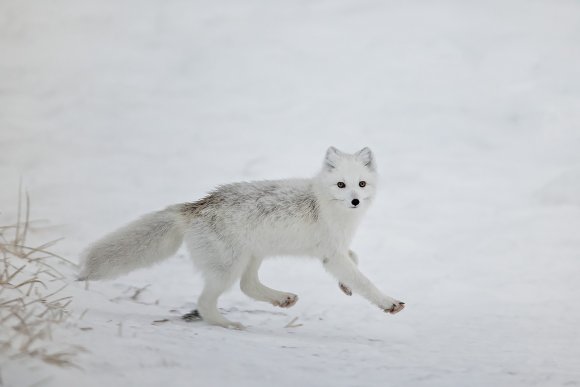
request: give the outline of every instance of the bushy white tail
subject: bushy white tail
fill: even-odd
[[[138,268],[146,267],[173,255],[181,245],[183,240],[183,231],[180,225],[180,214],[178,205],[169,207],[164,210],[148,214],[137,220],[105,236],[88,247],[81,260],[81,271],[79,275],[79,280],[92,280],[112,278],[128,273]]]

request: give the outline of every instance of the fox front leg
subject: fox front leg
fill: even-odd
[[[397,313],[405,307],[405,303],[384,294],[365,276],[359,271],[349,254],[342,254],[338,253],[331,256],[324,257],[323,262],[325,269],[339,280],[339,283],[344,284],[346,288],[353,290],[386,312],[393,314]]]
[[[352,290],[341,282],[339,282],[339,287],[342,291],[344,293],[348,296],[352,296]],[[348,254],[350,258],[355,265],[358,265],[358,258],[357,254],[353,251],[349,250]]]

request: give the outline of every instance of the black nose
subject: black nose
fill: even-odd
[[[361,202],[357,199],[354,199],[351,201],[352,205],[356,206]]]

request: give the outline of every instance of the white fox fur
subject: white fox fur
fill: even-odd
[[[268,288],[259,281],[258,270],[264,258],[282,255],[306,255],[320,259],[327,271],[338,279],[342,290],[347,294],[358,293],[388,313],[396,313],[405,307],[403,303],[380,292],[357,268],[358,258],[349,248],[360,219],[374,198],[377,177],[375,161],[369,147],[352,154],[346,154],[331,146],[327,151],[322,170],[313,178],[235,183],[221,186],[205,197],[195,202],[172,205],[163,210],[146,215],[99,240],[89,247],[84,255],[79,280],[92,280],[113,278],[139,268],[149,266],[174,254],[184,240],[194,262],[204,276],[204,288],[198,300],[198,309],[203,319],[209,323],[232,328],[244,328],[241,324],[227,320],[217,310],[217,301],[220,295],[239,279],[242,292],[253,298],[282,307],[289,307],[297,303],[297,295]]]

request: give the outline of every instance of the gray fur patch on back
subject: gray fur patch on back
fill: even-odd
[[[241,182],[221,186],[203,198],[195,202],[186,203],[181,206],[180,211],[186,218],[195,217],[203,217],[214,227],[220,222],[227,222],[231,214],[243,214],[248,223],[256,223],[281,220],[285,218],[296,218],[311,223],[317,222],[319,218],[319,207],[310,183],[305,180],[297,180],[293,181],[281,180],[275,181]]]
[[[205,210],[209,208],[215,208],[219,206],[219,204],[223,202],[223,199],[216,190],[201,199],[195,202],[184,203],[181,207],[181,213],[186,216],[194,216],[198,215]]]

